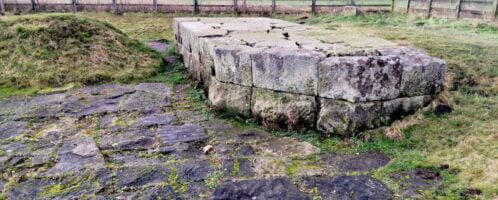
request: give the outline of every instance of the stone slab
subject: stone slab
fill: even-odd
[[[272,90],[258,89],[254,88],[252,95],[251,115],[260,121],[266,128],[275,129],[299,129],[303,130],[307,128],[311,128],[314,126],[315,118],[315,114],[317,111],[317,105],[314,97],[310,96],[271,91]]]
[[[319,83],[318,90],[319,96],[334,99],[346,100],[352,102],[359,102],[383,100],[393,99],[399,96],[400,92],[402,75],[402,68],[397,57],[391,56],[367,57],[354,56],[350,57],[331,57],[321,62],[319,66]]]

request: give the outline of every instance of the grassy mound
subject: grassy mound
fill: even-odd
[[[131,39],[125,34],[107,23],[71,15],[37,15],[24,17],[13,17],[0,20],[0,60],[0,88],[36,88],[59,87],[69,83],[84,85],[100,82],[129,80],[148,76],[157,71],[161,63],[160,56],[136,40]]]

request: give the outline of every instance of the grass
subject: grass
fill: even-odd
[[[419,113],[420,119],[413,125],[401,129],[405,136],[402,141],[392,140],[379,134],[374,134],[369,139],[359,138],[340,140],[334,138],[315,142],[320,147],[330,150],[343,149],[353,151],[363,151],[376,150],[384,152],[390,155],[394,158],[390,165],[376,173],[380,178],[385,177],[391,172],[419,168],[428,168],[437,169],[442,164],[449,164],[450,170],[441,171],[445,178],[445,187],[427,194],[426,198],[450,199],[459,198],[458,194],[465,188],[480,188],[483,192],[482,199],[488,199],[498,196],[498,56],[498,28],[487,24],[451,20],[435,19],[410,18],[404,15],[367,15],[358,17],[352,16],[346,17],[318,16],[307,19],[306,23],[346,33],[355,33],[360,32],[367,35],[379,36],[399,43],[413,46],[426,50],[430,55],[444,59],[448,62],[448,78],[446,82],[449,101],[453,108],[453,112],[440,117],[436,116],[429,110]],[[283,16],[282,18],[293,21],[297,20],[296,16]]]
[[[372,14],[363,16],[332,16],[320,15],[304,20],[307,24],[345,33],[358,33],[385,38],[401,44],[413,46],[427,51],[431,55],[448,61],[448,78],[446,82],[447,87],[445,92],[447,97],[439,100],[451,103],[454,112],[441,116],[436,116],[428,109],[419,112],[412,123],[399,129],[404,134],[404,139],[391,139],[385,136],[382,129],[366,132],[361,136],[352,138],[324,137],[316,131],[298,132],[274,131],[274,135],[298,137],[319,147],[323,153],[332,152],[354,153],[372,151],[384,152],[393,159],[388,166],[374,172],[374,176],[382,180],[394,189],[397,188],[388,178],[391,173],[406,170],[424,168],[440,171],[444,179],[443,186],[436,190],[425,193],[424,199],[460,199],[459,193],[468,188],[477,188],[482,190],[483,194],[476,198],[485,199],[492,199],[498,196],[498,43],[498,28],[488,24],[438,19],[411,18],[404,15],[384,15]],[[83,13],[77,15],[101,20],[107,22],[135,40],[144,41],[152,39],[164,39],[172,41],[172,33],[170,27],[172,15],[162,14],[146,14],[136,13],[119,16],[103,13]],[[164,82],[173,84],[187,82],[185,72],[180,62],[174,67],[167,68],[163,65],[158,74],[140,80]],[[236,127],[243,128],[258,126],[254,120],[241,118],[227,113],[212,113],[215,117],[230,119]],[[191,95],[192,103],[204,103],[199,92],[193,91]],[[18,90],[12,88],[7,90],[11,93],[29,94],[34,92],[28,89]],[[276,17],[292,21],[298,21],[299,16],[288,15]],[[218,185],[219,175],[213,175],[210,185]],[[442,164],[450,165],[448,170],[439,169]],[[177,178],[172,176],[171,181],[176,182]]]
[[[37,15],[15,16],[0,18],[0,71],[0,88],[3,92],[0,98],[20,94],[31,94],[38,90],[64,87],[69,84],[78,85],[86,85],[114,81],[125,81],[149,76],[159,70],[160,60],[160,55],[147,47],[142,43],[129,37],[123,32],[109,24],[86,18],[65,14],[35,14]],[[17,92],[16,88],[22,89]]]

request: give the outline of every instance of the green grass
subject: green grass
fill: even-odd
[[[387,177],[394,172],[422,168],[440,171],[444,179],[442,188],[424,194],[424,199],[458,199],[460,192],[467,188],[479,188],[484,192],[478,199],[492,199],[498,196],[498,45],[498,29],[494,26],[486,24],[452,20],[413,18],[402,15],[381,15],[373,14],[363,16],[332,16],[322,15],[311,17],[304,21],[308,24],[344,33],[358,33],[385,38],[401,44],[413,46],[427,51],[431,55],[448,61],[448,78],[445,98],[440,100],[450,102],[454,112],[443,116],[436,116],[428,109],[417,114],[416,123],[401,129],[404,135],[404,139],[391,139],[385,136],[382,130],[367,131],[361,136],[351,138],[325,137],[316,131],[302,132],[272,131],[275,135],[296,137],[312,143],[321,149],[322,153],[335,152],[352,153],[372,151],[381,151],[392,157],[391,164],[374,172],[374,176],[382,180],[396,190],[396,185]],[[143,41],[154,39],[162,39],[173,40],[170,24],[173,16],[164,14],[144,14],[136,13],[119,16],[103,13],[83,13],[79,15],[105,21],[122,31],[133,39]],[[174,67],[163,66],[154,75],[133,81],[156,81],[174,84],[187,82],[185,69],[178,63]],[[230,113],[215,113],[205,110],[212,116],[231,120],[237,128],[258,127],[254,120],[241,118]],[[202,92],[193,90],[187,103],[203,109]],[[12,89],[1,89],[7,93],[30,94],[37,93],[29,89],[21,90]],[[296,21],[299,16],[288,15],[276,17],[292,21]],[[216,185],[220,175],[213,175],[211,185]],[[440,164],[448,164],[451,168],[447,170],[439,169]],[[171,181],[176,183],[176,177],[172,176]]]
[[[0,88],[3,92],[2,97],[20,94],[31,94],[37,89],[42,89],[63,87],[68,84],[85,85],[114,81],[123,81],[150,76],[159,70],[160,55],[147,47],[142,43],[129,37],[124,33],[107,23],[66,14],[37,14],[33,15],[4,17],[0,19],[0,72]],[[19,87],[20,91],[12,90]]]

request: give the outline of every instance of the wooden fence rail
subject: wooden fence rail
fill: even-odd
[[[134,11],[157,12],[192,12],[196,14],[203,12],[232,12],[239,13],[244,12],[249,13],[253,12],[276,13],[300,13],[309,12],[313,14],[324,13],[355,14],[362,11],[366,12],[373,11],[402,11],[427,17],[475,18],[486,20],[497,21],[498,13],[498,0],[457,0],[456,3],[451,0],[339,0],[265,0],[248,0],[130,0],[126,1],[110,0],[106,3],[90,2],[94,0],[46,0],[42,3],[38,0],[0,0],[0,15],[7,11],[17,11],[21,10],[30,11],[68,11],[72,12],[85,11],[110,11],[115,12]],[[214,4],[204,3],[208,1]],[[171,1],[168,3],[164,4],[165,1]],[[66,1],[67,3],[60,3]]]

